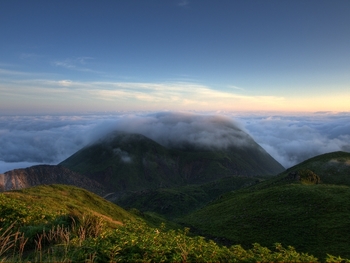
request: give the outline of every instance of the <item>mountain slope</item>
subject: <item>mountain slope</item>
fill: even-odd
[[[116,132],[79,151],[64,161],[60,165],[85,175],[120,192],[127,191],[136,191],[166,187],[178,186],[190,183],[203,183],[213,181],[227,176],[236,175],[252,176],[277,174],[285,169],[251,139],[245,146],[231,146],[224,149],[209,149],[188,145],[180,147],[167,148],[142,135]]]
[[[106,191],[104,187],[96,181],[92,180],[87,177],[80,174],[72,171],[62,166],[50,165],[37,165],[27,168],[21,169],[17,169],[0,174],[0,191],[5,191],[26,188],[39,185],[47,184],[63,184],[72,185],[86,189],[100,195],[104,195]]]
[[[330,184],[342,184],[350,186],[350,153],[338,151],[324,154],[311,158],[303,162],[288,169],[282,173],[283,175],[292,173],[297,171],[301,169],[308,169],[312,171],[318,175],[321,179],[321,183]]]
[[[320,174],[321,183],[316,184],[300,182],[297,177],[290,176],[291,173],[303,171],[308,168],[319,167],[330,167],[340,174],[332,174],[332,183],[338,181],[335,177],[347,178],[350,174],[345,174],[341,167],[346,168],[348,154],[338,152],[319,156],[306,161],[301,164],[291,168],[277,177],[269,179],[259,184],[224,195],[207,206],[183,218],[181,222],[189,226],[201,234],[224,240],[229,243],[239,243],[248,247],[253,241],[269,247],[276,242],[292,245],[298,250],[310,253],[320,258],[326,258],[325,252],[349,258],[350,241],[345,233],[350,232],[350,189],[349,185],[326,184],[322,183],[324,177],[321,169],[316,171]],[[326,166],[332,160],[338,155],[339,169],[334,166]],[[328,173],[326,169],[324,174]]]

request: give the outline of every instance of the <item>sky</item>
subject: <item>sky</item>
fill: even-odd
[[[75,114],[128,111],[265,111],[292,112],[317,112],[321,111],[350,112],[350,1],[307,0],[303,1],[279,0],[256,1],[246,0],[167,0],[67,1],[40,1],[11,0],[0,2],[0,112],[2,116],[15,115]]]

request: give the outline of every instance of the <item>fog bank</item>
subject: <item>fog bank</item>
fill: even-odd
[[[235,113],[207,114],[161,112],[159,113],[123,113],[71,116],[7,116],[0,117],[0,173],[14,169],[42,163],[49,164],[56,164],[62,161],[83,147],[97,140],[111,131],[118,130],[142,134],[166,146],[172,147],[187,143],[213,148],[217,147],[224,148],[233,144],[243,146],[249,145],[249,137],[243,132],[246,132],[281,164],[287,168],[313,156],[332,151],[350,151],[350,113],[331,114],[327,113],[300,115],[244,114]]]

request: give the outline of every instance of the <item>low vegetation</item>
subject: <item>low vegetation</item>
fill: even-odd
[[[291,245],[299,251],[308,252],[324,260],[328,253],[335,254],[345,257],[350,257],[349,249],[350,241],[344,234],[350,232],[349,218],[350,210],[350,190],[348,186],[343,186],[319,184],[304,184],[295,182],[295,183],[260,189],[248,188],[227,194],[204,208],[189,215],[182,219],[182,223],[196,230],[198,234],[215,237],[227,244],[240,244],[246,248],[253,242],[257,242],[265,246],[268,246],[278,241],[284,245]]]
[[[143,220],[113,204],[82,189],[68,186],[53,185],[51,186],[41,186],[18,191],[11,191],[0,194],[0,209],[1,213],[0,230],[0,262],[162,262],[285,262],[316,262],[317,258],[307,253],[299,253],[292,247],[276,243],[266,247],[254,243],[245,248],[240,245],[224,246],[202,237],[191,234],[188,228],[178,229],[170,229],[164,223],[152,228]],[[344,259],[328,255],[327,261],[339,261]]]
[[[251,249],[244,249],[239,245],[228,247],[218,245],[212,241],[205,240],[202,236],[190,237],[187,228],[181,231],[165,230],[164,225],[157,228],[148,227],[144,222],[128,222],[115,229],[106,228],[102,218],[90,215],[81,217],[78,224],[74,220],[70,226],[57,225],[36,234],[34,240],[30,243],[25,235],[11,225],[7,230],[1,229],[0,246],[0,262],[127,262],[216,262],[221,261],[228,262],[280,262],[284,261],[293,262],[314,262],[318,260],[311,255],[296,252],[293,247],[284,248],[281,244],[276,244],[272,250],[254,243]]]

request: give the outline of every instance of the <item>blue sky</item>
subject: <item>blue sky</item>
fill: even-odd
[[[53,1],[12,1],[0,1],[0,112],[4,115],[87,113],[85,112],[190,110],[199,111],[285,111],[300,112],[333,111],[339,112],[350,111],[350,1],[277,1],[185,0]]]

